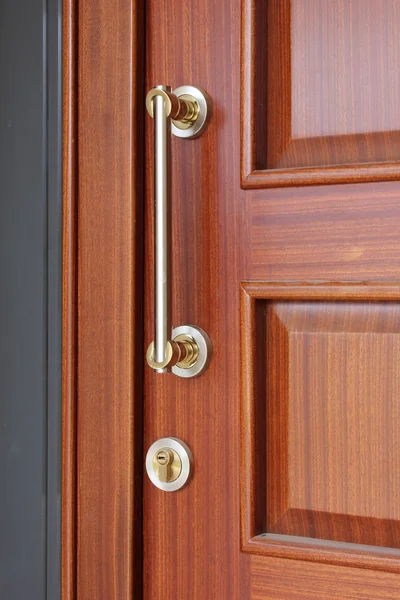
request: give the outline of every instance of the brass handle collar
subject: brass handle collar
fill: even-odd
[[[165,117],[169,117],[173,120],[186,124],[191,124],[195,123],[199,115],[200,108],[195,98],[178,98],[175,94],[160,86],[158,86],[149,91],[146,97],[146,110],[153,119],[154,117],[153,101],[156,96],[161,96],[164,101]]]
[[[164,361],[158,363],[155,359],[155,347],[153,342],[149,345],[146,356],[147,361],[150,367],[156,370],[160,370],[177,365],[179,367],[185,369],[191,368],[198,358],[199,352],[198,344],[189,336],[179,336],[172,341],[167,341]]]

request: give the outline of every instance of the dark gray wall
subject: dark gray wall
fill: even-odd
[[[0,0],[0,598],[6,600],[58,600],[60,596],[60,469],[61,357],[61,177],[60,86],[61,0]]]

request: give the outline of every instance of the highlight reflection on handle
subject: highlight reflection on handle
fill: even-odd
[[[170,306],[171,289],[170,280],[170,264],[169,249],[171,245],[171,229],[168,225],[168,216],[170,212],[170,192],[171,188],[170,175],[171,129],[170,119],[167,115],[164,97],[156,94],[153,101],[154,119],[154,189],[155,211],[155,339],[154,343],[155,361],[160,364],[164,362],[168,342],[172,333]],[[164,87],[164,91],[171,91],[171,88]],[[166,367],[165,371],[170,368]]]

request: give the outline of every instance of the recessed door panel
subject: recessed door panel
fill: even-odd
[[[242,496],[245,512],[252,515],[253,526],[243,532],[242,545],[250,552],[254,542],[267,554],[276,552],[277,544],[282,544],[286,556],[294,556],[300,547],[309,552],[314,550],[314,559],[335,563],[338,550],[386,568],[385,558],[400,559],[400,459],[398,451],[400,439],[400,377],[398,367],[400,356],[400,286],[317,285],[285,284],[244,284],[242,310],[244,325],[255,336],[251,343],[243,336],[243,378],[251,383],[242,390],[242,419],[244,464],[255,464],[253,478],[245,476]]]
[[[242,153],[243,161],[242,183],[246,187],[293,185],[355,180],[398,179],[400,172],[400,115],[398,109],[400,98],[400,6],[397,0],[275,0],[257,3],[244,0],[244,41],[242,86],[244,94]]]

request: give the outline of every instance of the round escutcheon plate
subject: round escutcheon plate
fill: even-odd
[[[187,85],[176,88],[173,92],[178,98],[180,97],[187,100],[193,100],[193,97],[199,106],[199,113],[197,119],[190,127],[186,127],[179,123],[172,120],[172,135],[183,138],[192,139],[197,137],[204,133],[208,126],[211,117],[212,109],[211,99],[206,92],[201,89],[194,86]]]
[[[197,344],[199,353],[196,362],[189,368],[183,368],[176,366],[172,366],[172,373],[183,378],[188,378],[200,375],[208,366],[211,357],[212,349],[212,345],[209,337],[206,332],[199,327],[190,325],[184,325],[173,329],[172,334],[173,340],[182,335],[189,335]]]
[[[184,487],[188,481],[191,474],[193,463],[193,458],[190,448],[182,441],[174,437],[160,438],[150,446],[146,456],[146,470],[150,479],[155,486],[161,490],[169,492],[176,491]],[[160,481],[154,468],[154,458],[160,450],[165,448],[170,449],[179,456],[181,463],[181,471],[177,478],[170,482],[164,482]]]

